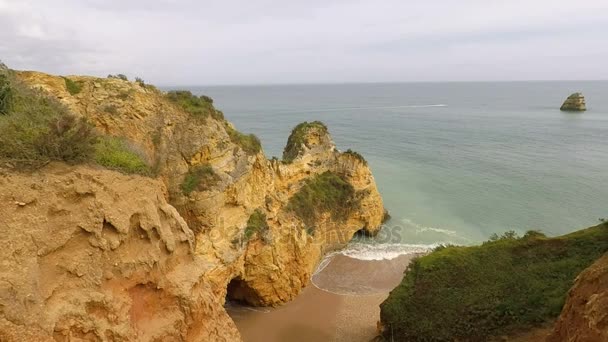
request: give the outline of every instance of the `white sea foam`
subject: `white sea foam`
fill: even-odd
[[[428,245],[424,244],[397,244],[393,243],[389,244],[380,243],[376,244],[372,243],[361,243],[355,242],[350,244],[344,249],[334,253],[343,255],[360,260],[390,260],[398,257],[402,255],[424,253],[428,252],[437,246],[437,244]],[[317,271],[320,272],[329,262],[331,256],[328,257],[321,264]]]
[[[420,233],[430,231],[440,233],[451,236],[456,236],[457,232],[449,229],[441,228],[426,226],[421,225],[407,218],[403,218],[401,221],[407,226],[410,226],[416,229],[416,231]]]

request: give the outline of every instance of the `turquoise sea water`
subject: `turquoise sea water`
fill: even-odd
[[[380,236],[382,242],[423,245],[447,242],[465,244],[483,241],[495,232],[539,229],[550,235],[562,234],[598,223],[598,218],[608,217],[608,81],[566,82],[429,83],[201,87],[188,87],[195,93],[208,95],[215,99],[215,104],[239,130],[260,136],[267,157],[280,156],[291,129],[301,121],[322,120],[327,124],[339,149],[353,148],[363,154],[370,164],[386,206],[392,216],[386,231],[392,233],[390,237]],[[561,113],[558,109],[565,98],[574,91],[582,91],[586,97],[589,110],[582,114]]]

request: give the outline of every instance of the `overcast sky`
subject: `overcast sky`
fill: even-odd
[[[608,0],[504,0],[366,0],[356,1],[334,0],[280,1],[234,0],[203,1],[187,0],[0,0],[0,59],[13,69],[32,69],[57,74],[88,74],[105,76],[109,73],[124,73],[160,85],[256,84],[281,83],[511,80],[588,79],[608,79]]]

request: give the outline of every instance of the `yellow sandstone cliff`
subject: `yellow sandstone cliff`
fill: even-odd
[[[69,77],[81,87],[77,94],[70,94],[63,78],[35,72],[19,72],[18,77],[31,87],[41,88],[64,104],[76,115],[87,118],[102,134],[126,138],[133,148],[140,151],[154,171],[154,177],[128,175],[91,165],[71,166],[54,163],[27,174],[4,168],[0,175],[0,218],[2,247],[0,277],[0,340],[68,340],[211,341],[232,341],[241,339],[223,307],[226,296],[256,305],[279,305],[294,298],[308,282],[311,274],[326,251],[343,246],[360,229],[376,234],[384,215],[382,201],[367,163],[357,153],[342,153],[337,150],[324,126],[315,124],[302,126],[291,134],[284,161],[266,159],[263,153],[239,144],[239,135],[215,108],[211,107],[207,116],[198,116],[188,113],[155,88],[114,78]],[[296,213],[289,201],[311,181],[328,173],[335,175],[352,189],[347,208],[338,217],[329,207],[306,219]],[[187,193],[181,186],[191,170],[202,166],[210,168],[214,175],[213,182]],[[252,234],[246,226],[257,213],[264,218],[266,230]]]

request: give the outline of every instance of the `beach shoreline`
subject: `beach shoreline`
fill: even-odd
[[[320,342],[339,341],[373,341],[378,335],[376,327],[380,312],[379,306],[386,298],[391,290],[399,284],[408,265],[419,254],[407,254],[388,260],[361,260],[336,253],[322,270],[313,275],[310,283],[295,300],[277,308],[255,308],[231,304],[227,305],[226,309],[235,322],[244,342],[272,341],[316,341]]]

